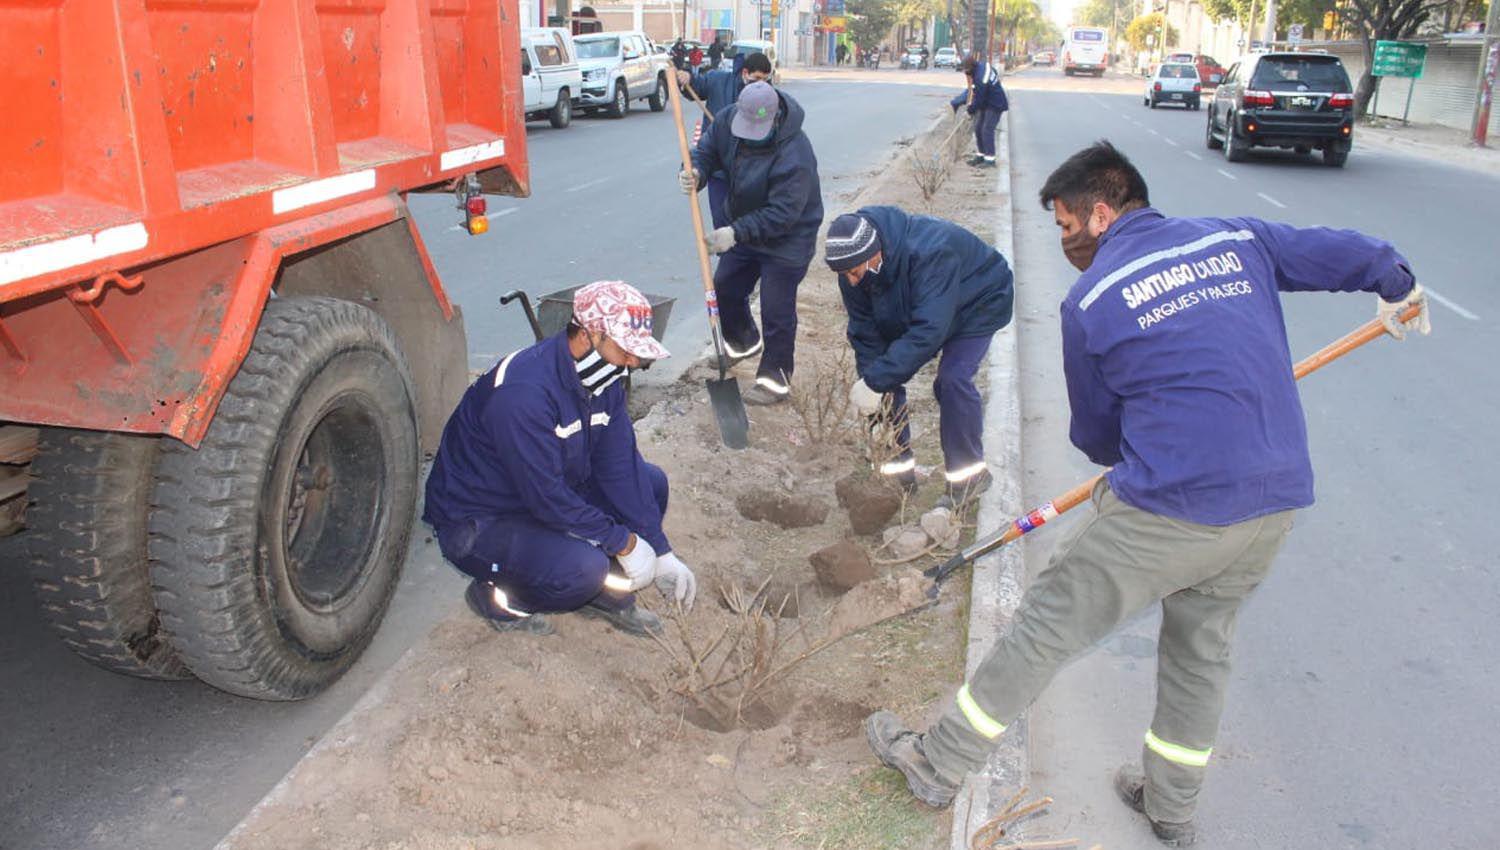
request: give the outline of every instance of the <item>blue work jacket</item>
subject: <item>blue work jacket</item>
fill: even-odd
[[[991,246],[957,224],[931,217],[909,214],[894,206],[875,206],[858,209],[858,214],[870,220],[880,237],[883,262],[879,274],[867,274],[860,284],[851,286],[842,274],[836,277],[848,317],[847,337],[855,352],[857,372],[871,389],[889,393],[905,384],[953,338],[991,335],[1008,324],[1012,316],[1013,282],[1011,269],[1003,256]]]
[[[633,531],[661,554],[671,550],[662,530],[662,517],[626,410],[624,381],[616,381],[595,397],[581,384],[564,332],[503,358],[468,389],[446,425],[427,483],[424,520],[438,530],[470,518],[527,517],[542,525],[598,545],[611,555],[624,549]],[[593,483],[614,509],[613,515],[597,508],[582,496]]]
[[[988,63],[979,63],[975,69],[972,100],[970,100],[968,87],[949,102],[956,109],[967,104],[967,112],[972,115],[981,109],[992,109],[1002,112],[1008,110],[1008,98],[1004,90],[998,71]]]
[[[1071,408],[1070,440],[1094,462],[1113,466],[1107,477],[1118,498],[1142,510],[1195,523],[1222,526],[1313,503],[1313,479],[1303,413],[1295,383],[1279,291],[1368,291],[1394,302],[1409,292],[1415,282],[1405,260],[1386,242],[1346,230],[1295,227],[1253,219],[1169,218],[1147,207],[1121,215],[1102,236],[1093,263],[1069,290],[1061,308],[1064,367]]]
[[[738,244],[764,258],[791,264],[806,264],[814,257],[823,210],[816,158],[810,141],[802,129],[804,110],[794,99],[779,90],[778,116],[770,141],[760,145],[734,137],[730,126],[738,105],[731,105],[718,113],[692,153],[694,166],[700,176],[700,189],[706,176],[723,171],[728,184],[725,210]]]

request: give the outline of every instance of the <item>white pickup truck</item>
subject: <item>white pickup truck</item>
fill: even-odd
[[[522,53],[521,64],[524,111],[527,120],[549,120],[555,129],[567,128],[571,121],[574,101],[582,95],[583,79],[572,37],[566,28],[526,28],[521,33]]]
[[[662,111],[668,102],[667,81],[671,65],[667,54],[657,52],[649,39],[638,30],[587,34],[574,37],[583,74],[583,90],[578,104],[589,112],[602,107],[609,115],[618,118],[629,112],[631,101],[646,99],[652,111]]]

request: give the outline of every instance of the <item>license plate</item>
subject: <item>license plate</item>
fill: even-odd
[[[1293,96],[1288,98],[1288,103],[1291,108],[1302,109],[1309,109],[1314,107],[1315,102],[1314,98],[1303,96]]]
[[[1183,95],[1180,93],[1172,93],[1172,99],[1177,100],[1182,99]]]

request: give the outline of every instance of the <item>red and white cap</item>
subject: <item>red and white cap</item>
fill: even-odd
[[[573,315],[574,321],[587,331],[604,334],[627,352],[643,359],[659,360],[670,356],[668,350],[652,336],[653,312],[648,299],[635,288],[621,281],[598,281],[579,288],[574,294]]]

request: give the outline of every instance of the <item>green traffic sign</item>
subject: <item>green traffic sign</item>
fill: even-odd
[[[1427,46],[1421,43],[1397,41],[1377,41],[1374,54],[1371,72],[1373,76],[1406,77],[1421,77],[1424,68]]]

